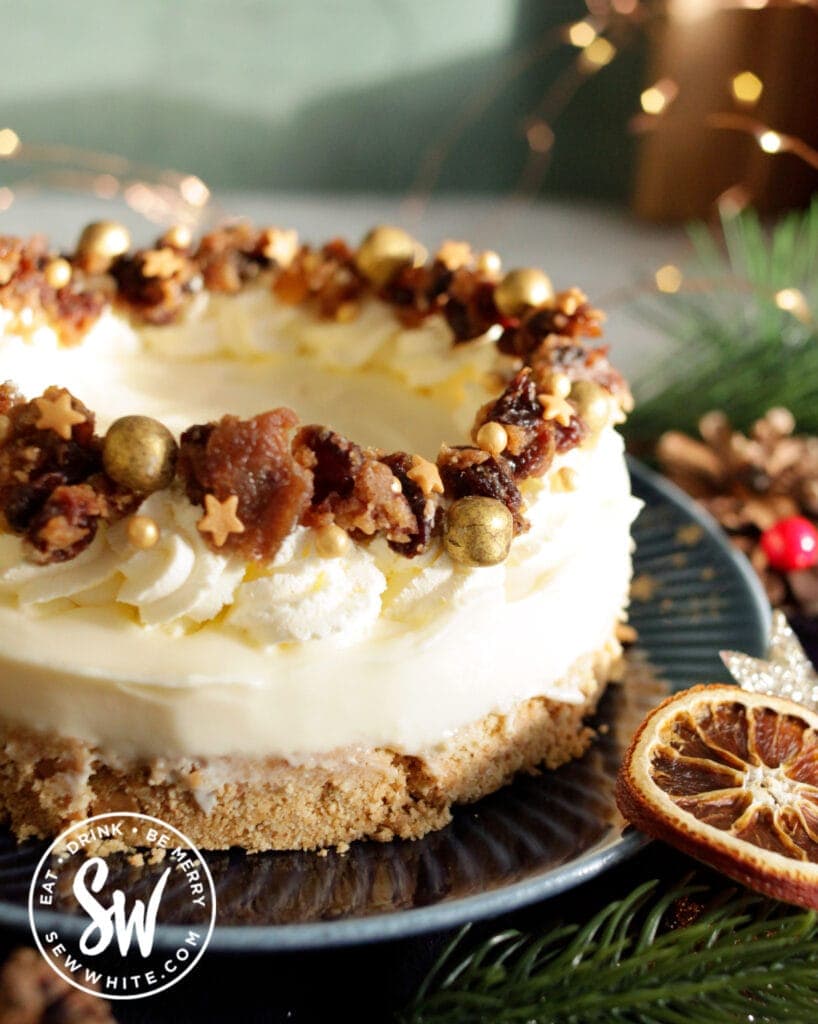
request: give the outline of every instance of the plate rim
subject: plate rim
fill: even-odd
[[[260,953],[321,949],[403,939],[453,928],[471,922],[499,916],[557,896],[626,861],[651,841],[629,826],[602,848],[590,849],[576,858],[540,874],[494,889],[425,906],[355,918],[288,924],[260,925],[216,925],[208,950],[223,953],[249,952]],[[626,459],[632,480],[657,492],[665,501],[681,509],[714,542],[742,579],[752,612],[752,622],[746,623],[757,637],[757,648],[746,653],[763,656],[771,622],[771,609],[761,583],[747,559],[731,545],[726,534],[711,515],[674,484],[630,455]],[[30,927],[26,907],[0,901],[0,925],[12,928]],[[183,926],[171,925],[157,930],[157,944],[163,947],[175,944],[187,933]],[[44,925],[52,921],[66,927],[66,916],[55,912],[42,915]]]

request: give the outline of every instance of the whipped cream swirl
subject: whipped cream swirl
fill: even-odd
[[[104,605],[113,602],[136,609],[142,625],[153,626],[175,624],[183,630],[213,619],[231,600],[245,573],[244,560],[212,552],[196,526],[202,512],[174,490],[155,494],[143,503],[139,512],[154,519],[161,530],[158,542],[147,550],[136,549],[129,543],[125,522],[100,530],[90,546],[72,561],[42,566],[19,562],[0,573],[0,590],[15,593],[20,605],[48,605],[52,602],[62,602],[53,610],[63,610],[66,601],[81,607]]]

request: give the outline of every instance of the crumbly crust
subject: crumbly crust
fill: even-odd
[[[4,755],[0,775],[0,813],[19,838],[54,836],[73,822],[108,811],[137,811],[158,817],[179,829],[202,849],[224,849],[237,845],[249,851],[325,848],[367,838],[381,841],[418,838],[449,823],[452,804],[473,802],[505,785],[517,772],[556,767],[585,753],[593,734],[583,721],[595,708],[608,680],[616,674],[621,656],[620,645],[613,639],[600,650],[579,659],[564,677],[566,685],[579,686],[586,699],[580,704],[569,704],[538,697],[523,702],[507,714],[491,714],[464,729],[432,751],[411,755],[380,748],[355,752],[353,757],[336,754],[296,766],[278,759],[221,759],[209,762],[175,761],[123,765],[109,760],[87,743],[6,723],[0,729]]]

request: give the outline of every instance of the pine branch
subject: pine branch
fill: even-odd
[[[682,289],[677,294],[657,295],[637,305],[637,314],[671,340],[671,349],[636,382],[637,406],[627,426],[631,438],[650,440],[669,428],[694,432],[699,418],[712,408],[724,410],[737,428],[745,430],[771,406],[785,405],[793,412],[801,432],[818,433],[818,282],[818,198],[808,210],[788,214],[767,235],[754,211],[723,218],[717,236],[700,224],[689,229],[695,257],[685,270]],[[781,308],[780,292],[791,288],[804,297],[805,308]]]
[[[746,1021],[805,1024],[818,1018],[818,915],[746,893],[717,898],[707,886],[686,883],[660,895],[657,881],[650,881],[604,909],[584,925],[559,925],[533,936],[509,930],[465,953],[466,927],[446,949],[402,1021],[406,1024],[609,1024],[610,1020],[630,1024],[735,1024]],[[693,923],[672,929],[673,907],[692,898],[703,907]]]

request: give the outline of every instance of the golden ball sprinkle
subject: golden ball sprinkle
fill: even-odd
[[[479,428],[476,435],[476,443],[481,449],[493,455],[499,455],[508,447],[508,433],[503,425],[494,421],[488,421]]]
[[[444,543],[447,551],[452,558],[462,564],[474,567],[485,567],[500,564],[508,556],[514,533],[513,517],[505,504],[496,499],[479,496],[468,496],[455,501],[448,510],[444,525]]]
[[[586,380],[580,380],[573,383],[570,395],[572,401],[575,405],[578,413],[593,434],[597,434],[611,422],[614,412],[614,400],[607,390],[592,381]]]
[[[174,224],[165,231],[160,240],[160,245],[172,248],[178,250],[187,250],[191,245],[193,238],[192,231],[188,226],[180,224]]]
[[[139,493],[148,494],[168,486],[173,479],[177,452],[177,446],[172,434],[162,423],[149,417],[134,415],[120,418],[113,423],[108,430],[103,443],[103,465],[108,476],[117,483]]]
[[[359,271],[376,286],[384,286],[401,268],[423,262],[426,254],[422,247],[412,236],[402,229],[386,225],[373,228],[363,239],[355,257],[355,262]]]
[[[52,289],[58,290],[64,287],[71,281],[72,273],[72,268],[70,263],[65,258],[54,258],[47,263],[44,269],[44,274],[46,282]]]
[[[500,256],[494,251],[490,250],[486,250],[479,253],[476,262],[476,270],[483,275],[492,279],[498,279],[502,271],[502,264]]]
[[[336,524],[330,524],[317,528],[315,532],[315,545],[317,553],[323,558],[334,558],[342,556],[350,547],[351,540],[347,532]]]
[[[554,291],[550,278],[541,270],[530,268],[510,270],[496,286],[494,293],[494,302],[501,314],[510,317],[519,317],[529,309],[542,307],[550,303],[554,297]]]
[[[128,251],[131,246],[131,236],[127,228],[119,222],[106,220],[90,223],[84,228],[77,245],[77,255],[85,268],[92,273],[99,273],[107,270],[113,260]]]
[[[144,550],[152,548],[158,542],[160,535],[159,526],[153,518],[143,515],[134,515],[127,521],[127,534],[129,542],[135,547]]]

